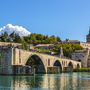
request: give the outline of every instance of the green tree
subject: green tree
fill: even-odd
[[[14,31],[9,35],[12,40],[14,40],[15,36],[15,32]]]
[[[23,49],[26,50],[28,50],[28,46],[27,41],[26,43],[23,37],[21,40]]]
[[[7,40],[8,37],[8,33],[5,31],[3,35]]]
[[[55,42],[57,42],[57,41],[56,37],[52,36],[51,37],[47,37],[45,40],[46,45],[47,44],[51,44]]]
[[[31,35],[30,33],[30,41],[32,44],[36,44],[36,38],[37,34],[36,33],[32,33]]]
[[[84,50],[84,48],[78,44],[71,43],[69,44],[60,44],[54,45],[53,49],[51,50],[55,52],[60,52],[60,47],[64,48],[63,49],[64,56],[72,58],[71,57],[71,52],[75,51],[76,50]]]
[[[8,37],[8,33],[5,31],[6,32],[2,33],[0,39],[1,37],[1,41],[6,42],[7,42]]]
[[[61,42],[60,36],[59,38],[57,35],[57,41],[60,42]]]
[[[43,40],[44,39],[44,35],[40,34],[39,33],[36,37],[37,40]]]
[[[14,40],[15,42],[19,42],[20,43],[21,42],[21,38],[18,33],[15,33],[15,37]]]
[[[34,59],[31,57],[30,57],[27,62],[26,65],[28,65],[32,67],[35,63]]]

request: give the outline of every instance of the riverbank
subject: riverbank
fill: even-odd
[[[76,68],[75,67],[74,72],[90,72],[90,68]]]

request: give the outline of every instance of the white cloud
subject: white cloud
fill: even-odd
[[[26,36],[30,34],[30,32],[26,30],[26,29],[21,26],[13,26],[12,24],[8,24],[5,26],[2,27],[4,28],[0,28],[0,33],[4,33],[6,30],[8,34],[12,33],[14,31],[16,33],[17,33],[21,36]]]

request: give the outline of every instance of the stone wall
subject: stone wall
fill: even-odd
[[[90,49],[90,43],[88,43],[80,42],[80,45],[84,48],[86,48]]]
[[[9,48],[10,49],[5,49],[1,50],[1,73],[6,74],[12,74],[13,73],[12,70],[12,53],[13,49]]]
[[[0,69],[0,74],[10,75],[14,75],[12,74],[17,75],[33,75],[35,73],[35,69],[33,68],[28,67],[30,66],[24,66],[20,65],[20,61],[19,63],[20,58],[18,57],[20,57],[20,53],[19,49],[9,48],[5,48],[7,49],[2,49],[1,52],[1,56]]]
[[[81,63],[81,67],[84,68],[88,67],[87,62],[88,64],[88,52],[83,50],[76,50],[76,51],[72,53],[72,59],[78,61],[82,62]]]
[[[60,73],[60,67],[59,66],[55,66],[53,67],[47,67],[47,73],[50,74],[54,74],[57,73],[55,74]]]
[[[27,61],[31,56],[35,56],[36,57],[37,56],[41,60],[39,65],[37,65],[38,71],[39,73],[43,73],[41,72],[46,73],[47,73],[47,67],[54,67],[54,63],[58,60],[60,62],[62,69],[63,72],[63,68],[69,65],[70,61],[72,63],[73,67],[73,69],[77,67],[77,65],[78,63],[81,68],[81,62],[76,61],[74,60],[62,58],[49,55],[35,52],[32,52],[28,51],[15,48],[11,48],[7,49],[2,49],[1,56],[1,70],[3,71],[1,71],[4,75],[5,73],[8,74],[13,74],[13,68],[12,70],[13,67],[11,66],[15,65],[19,68],[21,67],[16,65],[21,65],[24,67],[22,68],[26,68],[23,66],[25,66]]]
[[[13,49],[12,56],[13,54],[13,60],[12,65],[20,65],[19,62],[19,58],[20,54],[19,49],[15,48],[11,48]]]
[[[87,66],[90,67],[90,57],[89,57],[87,62]]]
[[[35,73],[35,68],[32,68],[28,66],[17,65],[13,65],[12,67],[13,71],[13,74],[16,75],[34,75]]]
[[[76,61],[74,60],[62,58],[49,55],[40,53],[27,51],[23,50],[20,50],[21,56],[21,64],[24,65],[25,65],[27,61],[31,56],[35,55],[39,57],[42,61],[44,65],[46,73],[47,73],[47,67],[53,67],[54,64],[57,59],[60,63],[62,67],[62,71],[63,69],[63,67],[68,66],[71,61],[73,65],[73,68],[76,68],[78,63],[81,69],[81,62]],[[39,71],[44,71],[40,69]]]
[[[73,72],[73,68],[71,67],[64,67],[63,70],[63,72]]]

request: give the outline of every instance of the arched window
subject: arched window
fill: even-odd
[[[79,62],[77,65],[77,68],[80,68]]]
[[[80,58],[78,61],[81,62]]]

